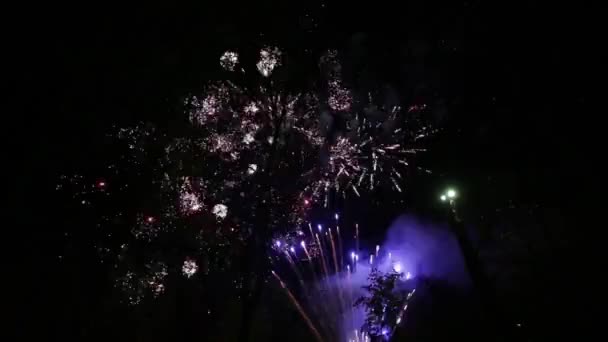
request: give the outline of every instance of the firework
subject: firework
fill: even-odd
[[[228,208],[226,205],[222,204],[216,204],[213,208],[212,212],[219,219],[222,219],[226,217],[228,213]]]
[[[297,299],[297,291],[294,291],[273,272],[283,289],[287,291],[290,299],[313,333],[317,332],[324,340],[340,341],[365,341],[369,339],[368,331],[361,318],[361,310],[356,307],[357,303],[363,299],[354,300],[360,294],[359,285],[359,276],[354,279],[358,272],[371,273],[378,272],[376,268],[357,267],[358,255],[354,250],[350,252],[351,263],[343,269],[339,267],[337,254],[343,254],[342,249],[337,249],[334,240],[335,235],[340,235],[337,229],[334,234],[332,227],[327,227],[327,234],[314,233],[309,223],[310,232],[309,241],[301,240],[299,244],[306,256],[305,262],[308,263],[312,280],[307,280],[298,264],[282,246],[275,243],[276,250],[283,254],[298,281],[299,289],[302,293],[301,299]],[[391,263],[386,258],[377,262],[378,267],[385,267],[391,276],[400,278],[403,270],[400,262]],[[407,301],[403,309],[390,324],[385,322],[384,335],[389,336],[396,325],[401,324],[403,313],[407,307]],[[331,252],[333,263],[333,273],[328,269],[325,255]],[[308,248],[311,244],[318,252],[312,257]],[[409,300],[415,291],[411,291],[404,300]],[[411,272],[406,272],[406,281],[412,277]],[[374,254],[370,254],[370,260],[373,260]],[[322,270],[319,277],[318,269]]]
[[[227,51],[221,56],[220,60],[220,64],[225,70],[230,71],[234,71],[235,67],[238,63],[238,54],[235,52],[231,51]]]
[[[260,51],[260,59],[256,65],[258,70],[263,76],[268,77],[277,66],[280,66],[280,61],[281,51],[277,48],[265,48]]]
[[[323,340],[321,336],[310,319],[306,314],[297,300],[278,275],[273,271],[272,272],[273,276],[278,280],[281,286],[287,293],[290,299],[313,333],[318,342],[319,341],[322,342]]]
[[[190,260],[188,259],[184,261],[182,268],[182,273],[188,278],[192,277],[198,270],[198,266],[194,260]]]
[[[133,267],[129,277],[145,281],[150,277],[137,268],[164,258],[167,251],[154,241],[186,241],[188,248],[194,244],[197,253],[185,272],[181,263],[166,266],[174,270],[181,269],[184,277],[229,269],[232,259],[253,233],[278,238],[275,249],[295,250],[302,237],[298,235],[311,209],[331,205],[332,194],[361,196],[383,186],[396,191],[404,191],[410,158],[423,149],[424,137],[435,133],[421,118],[426,106],[417,103],[404,111],[398,106],[384,106],[376,103],[372,97],[356,98],[355,93],[342,78],[337,51],[331,51],[321,58],[321,71],[322,87],[295,91],[288,90],[274,80],[274,72],[283,66],[283,53],[276,47],[265,47],[260,51],[253,75],[258,72],[264,77],[253,77],[260,83],[237,82],[234,77],[208,83],[201,89],[186,95],[182,103],[187,126],[169,133],[148,124],[116,129],[114,136],[119,150],[125,152],[119,159],[109,163],[102,173],[88,179],[84,176],[62,177],[58,190],[69,189],[80,205],[89,208],[95,205],[98,198],[120,193],[136,203],[131,213],[121,209],[111,213],[103,212],[100,224],[105,245],[98,248],[116,264],[126,264],[130,253],[143,255],[141,263]],[[341,253],[344,246],[338,225],[340,217],[335,213],[335,229],[318,225],[316,235],[312,226],[304,250],[309,263],[316,259],[319,278],[327,278],[333,273],[344,273],[344,265],[350,260]],[[238,53],[226,50],[218,59],[227,75],[243,74]],[[358,227],[355,234],[355,255],[351,270],[356,271],[359,248]],[[126,226],[120,235],[109,238],[117,226]],[[164,290],[164,281],[156,290],[139,292],[161,294]],[[119,246],[135,246],[135,241],[144,251]],[[143,288],[138,285],[120,288]],[[268,218],[260,223],[260,217]],[[168,257],[163,262],[175,259]]]
[[[149,295],[153,296],[155,298],[163,294],[165,290],[165,278],[167,277],[168,273],[166,264],[159,262],[151,262],[146,264],[144,270],[139,272],[135,272],[130,270],[116,280],[115,286],[121,289],[126,296],[128,304],[133,305],[139,304],[143,299]]]

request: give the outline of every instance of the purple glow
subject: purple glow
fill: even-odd
[[[452,285],[468,287],[470,282],[458,244],[455,238],[445,226],[441,226],[410,216],[405,215],[396,219],[388,230],[387,235],[381,246],[385,252],[389,251],[387,259],[383,260],[376,258],[376,266],[383,267],[388,270],[395,269],[395,271],[404,272],[403,281],[407,279],[407,271],[409,271],[411,279],[421,277],[439,278],[448,282]],[[401,270],[396,267],[396,263],[400,264]]]
[[[318,224],[318,229],[320,233],[322,230],[322,225],[320,224]]]
[[[295,249],[292,245],[292,247],[290,247],[290,251],[293,253],[295,253]]]
[[[300,244],[302,248],[304,248],[305,250],[306,246],[305,242],[303,239]]]
[[[277,248],[280,248],[281,246],[281,241],[280,240],[276,240],[275,245],[276,243]]]
[[[401,273],[402,269],[402,267],[401,263],[398,262],[394,264],[393,268],[395,272],[400,273]]]

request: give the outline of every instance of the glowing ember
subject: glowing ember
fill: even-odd
[[[244,110],[246,114],[253,114],[257,113],[260,109],[259,108],[255,102],[252,102],[245,106]]]
[[[330,94],[329,96],[328,103],[331,108],[336,111],[346,111],[350,110],[352,102],[352,97],[349,90],[341,86],[340,82],[336,80],[329,81],[329,90]]]
[[[223,68],[229,71],[234,71],[235,66],[238,62],[238,54],[234,52],[230,51],[226,51],[221,57],[220,59],[220,63]]]
[[[193,260],[187,260],[189,259],[185,260],[182,266],[182,272],[188,279],[192,276],[198,271],[198,267],[195,261]]]
[[[217,217],[222,219],[226,217],[228,212],[228,208],[226,205],[222,204],[217,204],[213,207],[212,212]]]
[[[260,59],[256,65],[258,70],[264,77],[268,77],[276,67],[280,65],[280,61],[281,51],[277,48],[265,48],[260,51]]]
[[[254,134],[249,132],[244,135],[242,142],[248,145],[255,141]]]

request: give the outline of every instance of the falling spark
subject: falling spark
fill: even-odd
[[[273,276],[277,279],[281,286],[286,292],[289,298],[294,305],[313,333],[318,342],[323,342],[323,339],[318,331],[297,300],[293,295],[289,289],[277,274],[273,270],[272,272]]]
[[[328,281],[329,274],[328,271],[327,264],[326,260],[323,246],[320,239],[319,238],[318,234],[315,234],[315,235],[321,256],[322,266],[324,273],[326,281]]]
[[[398,192],[402,192],[402,190],[395,179],[396,178],[391,177],[391,179],[395,187],[398,191]]]

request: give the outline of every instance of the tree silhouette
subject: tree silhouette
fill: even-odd
[[[404,274],[394,271],[384,273],[375,268],[373,268],[368,277],[369,285],[363,286],[369,295],[363,296],[356,300],[355,306],[360,306],[364,308],[366,313],[365,323],[361,331],[365,330],[372,338],[377,339],[389,336],[393,331],[395,326],[400,323],[402,314],[406,308],[407,300],[411,297],[405,289],[399,289],[398,283]]]

